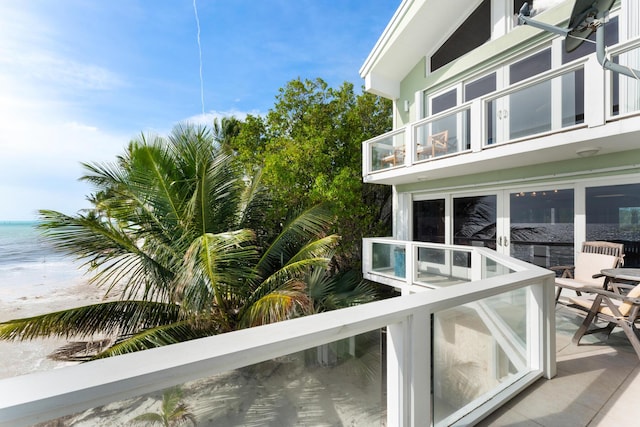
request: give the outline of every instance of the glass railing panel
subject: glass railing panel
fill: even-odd
[[[581,68],[543,81],[529,85],[498,98],[485,102],[485,115],[487,132],[486,145],[504,142],[584,123],[584,70]],[[561,108],[554,108],[554,105],[561,105]]]
[[[384,328],[232,371],[188,382],[178,386],[88,410],[51,421],[45,425],[123,425],[152,425],[154,421],[164,425],[227,426],[358,425],[383,425],[386,421],[386,385],[383,378],[382,353],[386,341]],[[162,424],[163,418],[169,424]]]
[[[502,264],[491,258],[486,256],[481,256],[481,278],[484,279],[510,274],[515,271],[511,268]]]
[[[372,248],[372,256],[371,265],[374,272],[383,274],[403,279],[406,277],[406,249],[405,245],[392,244],[386,243],[373,243]]]
[[[405,160],[405,135],[404,130],[401,131],[393,132],[388,135],[369,143],[370,155],[371,163],[370,168],[371,172],[403,165]]]
[[[520,289],[454,308],[438,312],[433,315],[432,331],[433,335],[433,412],[435,425],[449,425],[467,412],[463,408],[468,405],[472,406],[489,398],[524,374],[530,371],[527,359],[527,311],[532,309],[527,289]]]
[[[415,264],[416,268],[415,279],[416,282],[430,287],[445,287],[467,282],[471,281],[471,275],[470,252],[461,250],[454,250],[447,248],[423,247],[418,247],[416,253],[416,259]]]
[[[420,124],[414,127],[414,155],[415,161],[421,161],[456,153],[470,149],[470,109],[468,108],[461,111],[455,112],[425,123]]]
[[[640,111],[640,81],[618,73],[610,73],[612,80],[612,104],[611,115],[623,115]],[[612,57],[613,62],[635,70],[640,70],[640,47]]]

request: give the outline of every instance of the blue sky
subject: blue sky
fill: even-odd
[[[86,206],[85,197],[92,189],[76,179],[82,175],[81,161],[112,161],[130,140],[142,132],[165,134],[178,122],[202,120],[199,49],[193,0],[121,0],[99,1],[71,0],[17,0],[0,2],[0,220],[35,220],[37,209],[52,209],[71,214]],[[321,77],[334,87],[347,80],[358,87],[363,84],[357,72],[401,1],[399,0],[195,0],[199,18],[205,119],[208,124],[214,117],[265,113],[272,107],[279,89],[292,79]]]

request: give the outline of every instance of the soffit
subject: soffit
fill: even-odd
[[[436,49],[471,13],[483,0],[465,0],[404,0],[401,4],[389,23],[360,70],[361,77],[365,79],[371,75],[382,80],[399,83],[410,71],[422,57]]]

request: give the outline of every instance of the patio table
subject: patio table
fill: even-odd
[[[601,270],[601,275],[605,277],[603,288],[608,289],[610,282],[630,282],[633,284],[640,284],[640,268],[614,268],[612,269],[605,269]]]

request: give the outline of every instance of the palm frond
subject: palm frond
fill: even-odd
[[[192,318],[187,320],[182,320],[172,323],[165,323],[155,327],[146,329],[136,334],[124,337],[118,340],[118,342],[96,355],[94,359],[105,358],[150,349],[214,335],[220,332],[218,323],[204,319],[200,322]]]
[[[41,337],[88,337],[99,333],[114,336],[124,334],[130,334],[149,327],[175,322],[182,317],[180,307],[173,304],[167,304],[144,301],[113,301],[59,311],[32,317],[12,320],[0,323],[0,339],[13,340],[26,340]]]
[[[137,416],[131,420],[132,423],[137,424],[158,424],[164,427],[164,419],[162,415],[158,413],[145,413]]]
[[[330,258],[333,256],[334,250],[340,239],[340,236],[335,234],[311,241],[298,250],[299,251],[287,261],[287,265],[290,264],[296,263],[307,258]]]
[[[240,322],[241,327],[251,327],[280,321],[295,317],[304,314],[308,314],[311,309],[311,301],[306,293],[304,283],[297,281],[292,281],[284,287],[263,296],[253,303],[242,315]]]
[[[184,261],[177,280],[177,291],[186,306],[193,310],[199,311],[209,307],[214,303],[221,308],[225,307],[225,297],[230,288],[234,288],[248,281],[254,277],[253,270],[251,266],[256,257],[255,248],[250,244],[255,236],[251,230],[238,230],[233,232],[214,234],[207,233],[195,239],[185,254]]]
[[[315,237],[321,236],[330,225],[332,218],[330,212],[323,205],[316,205],[303,212],[290,221],[286,223],[281,233],[275,238],[264,252],[257,266],[258,271],[262,272],[277,269],[283,265],[283,259],[288,259],[295,253],[296,253],[301,245]]]

